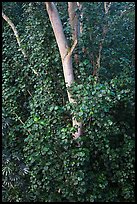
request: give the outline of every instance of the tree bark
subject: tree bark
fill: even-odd
[[[49,16],[50,21],[53,29],[56,40],[59,50],[62,62],[63,70],[66,86],[68,88],[74,81],[74,76],[72,62],[72,53],[75,48],[77,44],[77,39],[74,40],[73,45],[70,49],[69,47],[63,31],[63,27],[61,21],[56,7],[54,3],[52,2],[45,2],[47,11]],[[78,131],[73,134],[75,135],[73,135],[75,139],[79,137],[81,134],[81,130],[82,126],[80,122],[79,122],[73,118],[72,117],[72,121],[73,127],[78,125]],[[68,98],[70,103],[76,103],[69,91],[67,90]]]
[[[69,21],[71,26],[72,32],[72,38],[74,42],[76,38],[78,41],[79,28],[78,15],[76,13],[76,9],[78,9],[77,4],[77,2],[68,2],[68,7]]]

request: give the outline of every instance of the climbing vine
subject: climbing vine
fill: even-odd
[[[16,36],[8,23],[3,18],[2,25],[2,136],[2,186],[3,202],[73,202],[135,202],[134,192],[135,184],[135,125],[134,121],[135,103],[134,48],[134,19],[135,15],[134,6],[134,2],[112,2],[108,12],[108,16],[104,18],[104,6],[103,2],[82,2],[81,9],[76,12],[81,16],[81,27],[82,31],[78,41],[78,45],[73,54],[78,54],[78,63],[76,63],[75,58],[72,59],[74,69],[75,81],[68,89],[77,103],[72,104],[68,100],[67,93],[59,51],[45,6],[42,2],[3,2],[3,12],[14,24],[18,32],[20,39],[21,45],[26,54],[27,58],[24,57],[17,42]],[[68,43],[71,43],[70,27],[67,12],[67,3],[60,2],[56,2],[56,4]],[[96,61],[98,57],[100,43],[102,39],[103,24],[107,25],[107,32],[102,45],[100,64],[98,75],[98,80],[94,75]],[[72,116],[83,124],[82,132],[82,136],[75,140],[72,137],[76,130],[72,125]]]

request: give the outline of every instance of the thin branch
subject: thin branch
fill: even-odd
[[[78,7],[81,12],[83,8],[83,7],[82,3],[81,5],[80,2],[76,2]]]
[[[120,17],[123,17],[124,14],[127,14],[133,11],[134,12],[133,8],[126,10],[127,8],[123,11],[122,10]]]
[[[107,12],[107,2],[104,2],[104,8],[106,14]]]
[[[108,31],[108,27],[109,26],[105,25],[103,27],[103,34],[102,32],[103,37],[99,45],[99,49],[98,54],[96,61],[96,63],[95,67],[93,71],[93,76],[96,76],[98,80],[99,71],[101,62],[101,53],[103,48],[103,44],[107,33]],[[104,2],[105,17],[106,17],[110,8],[112,2]]]
[[[38,76],[39,76],[38,72],[32,68],[31,68],[34,73]]]
[[[77,7],[78,9],[77,2],[68,2],[68,8],[69,20],[72,31],[72,37],[73,41],[78,38],[78,16],[76,12]]]
[[[12,114],[15,114],[18,119],[21,123],[22,125],[26,125],[25,124],[15,112]],[[30,135],[32,135],[30,131],[28,130],[27,130]]]
[[[109,2],[108,7],[108,12],[110,8],[110,7],[112,3],[113,2]]]
[[[8,16],[5,15],[3,11],[2,10],[2,15],[3,19],[7,22],[12,29],[16,38],[17,42],[19,46],[20,50],[22,53],[25,59],[26,57],[27,59],[27,56],[25,52],[21,46],[21,44],[17,29],[16,28],[12,21],[10,20]],[[31,68],[34,73],[38,76],[38,73],[35,71],[37,70],[35,70],[32,68]]]
[[[22,124],[25,125],[25,123],[20,119],[18,115],[14,112],[14,113]]]
[[[28,89],[27,91],[32,98],[32,95]]]
[[[105,14],[107,14],[110,8],[112,2],[104,2],[104,6]],[[107,3],[108,3],[108,4],[107,5]]]
[[[20,40],[17,29],[16,28],[12,21],[10,20],[8,16],[5,15],[3,11],[2,12],[2,16],[5,21],[9,24],[13,31],[16,38],[17,42],[24,57],[26,58],[27,56],[25,52],[22,48],[21,45]]]

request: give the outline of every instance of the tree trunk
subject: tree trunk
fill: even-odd
[[[50,21],[53,29],[56,40],[59,50],[62,62],[63,70],[66,86],[68,88],[74,81],[74,76],[72,64],[72,53],[77,44],[77,39],[74,40],[74,43],[72,47],[70,49],[69,47],[63,31],[63,29],[61,21],[56,7],[54,3],[52,2],[45,2],[47,11],[49,16]],[[75,139],[78,138],[81,134],[81,130],[82,126],[81,123],[72,118],[73,127],[76,126],[78,126],[78,131],[73,134],[75,135],[73,135]],[[74,103],[76,103],[69,91],[67,90],[67,91],[69,102]]]

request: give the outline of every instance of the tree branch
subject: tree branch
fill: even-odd
[[[76,38],[68,54],[71,55],[72,55],[73,52],[76,46],[78,41],[77,40]]]
[[[78,31],[79,33],[78,29],[79,25],[78,27],[79,22],[77,13],[76,12],[77,7],[78,9],[77,2],[68,2],[68,8],[69,20],[72,31],[72,38],[74,42],[76,38],[77,40],[78,38]]]
[[[26,125],[25,124],[15,112],[12,114],[15,114],[18,119],[21,123],[22,125]],[[30,135],[32,135],[30,131],[28,130],[27,130]]]
[[[110,8],[112,2],[108,2],[104,2],[104,6],[105,14],[107,14]],[[106,4],[108,3],[108,5]]]
[[[17,42],[24,57],[26,58],[27,56],[25,52],[22,48],[21,45],[20,40],[17,29],[16,28],[12,21],[10,20],[8,16],[5,15],[3,11],[2,12],[2,16],[5,21],[9,24],[13,31],[16,38]]]
[[[100,70],[101,57],[101,53],[103,48],[103,44],[108,30],[108,26],[106,25],[104,25],[103,28],[103,34],[102,32],[103,37],[100,43],[99,44],[99,50],[98,55],[96,60],[96,64],[94,69],[93,72],[93,76],[96,76],[98,80],[99,68]],[[105,17],[105,19],[107,15],[110,8],[112,2],[104,2]]]
[[[26,57],[27,59],[27,56],[25,52],[21,46],[21,44],[17,29],[16,28],[12,21],[10,20],[8,16],[5,15],[3,11],[2,10],[2,15],[3,19],[7,22],[12,29],[16,38],[17,42],[19,46],[20,50],[22,53],[25,59]],[[37,70],[35,70],[32,68],[31,68],[34,73],[38,76],[38,73],[35,71]]]

